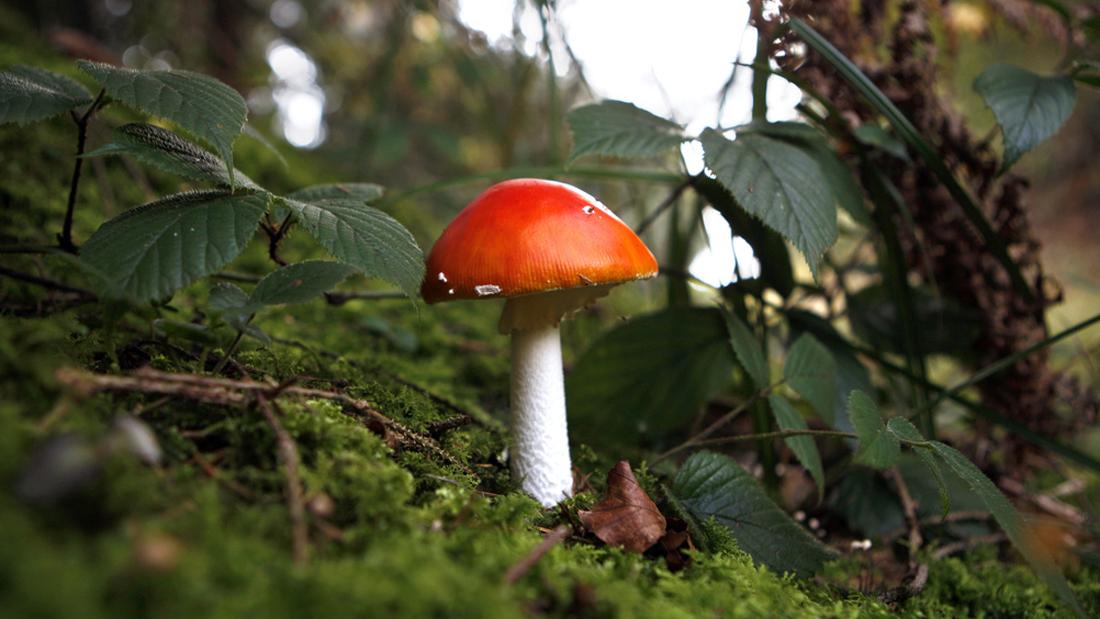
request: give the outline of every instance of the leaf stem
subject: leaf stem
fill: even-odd
[[[75,206],[82,169],[88,124],[95,112],[100,106],[105,95],[105,89],[101,89],[96,98],[84,113],[79,116],[74,112],[70,113],[78,129],[76,154],[68,198],[66,214],[64,220],[62,230],[58,237],[59,246],[62,250],[73,254],[77,254],[77,248],[72,239],[72,229]]]
[[[670,207],[675,204],[685,190],[692,183],[693,177],[688,177],[674,187],[672,191],[643,219],[635,229],[635,233],[640,236],[657,219]]]
[[[239,330],[235,338],[223,356],[213,369],[212,374],[220,374],[226,366],[239,347],[244,335],[244,330]],[[250,315],[248,323],[252,320]]]
[[[766,122],[767,110],[767,84],[770,73],[768,64],[769,44],[768,37],[764,30],[763,10],[762,8],[763,0],[751,0],[750,5],[750,21],[754,24],[757,31],[757,41],[756,52],[753,62],[752,101],[752,119]]]
[[[1091,317],[1056,334],[981,368],[966,380],[940,392],[936,399],[917,412],[922,413],[928,410],[933,410],[946,399],[953,398],[963,390],[976,384],[994,375],[1033,353],[1037,351],[1050,346],[1061,340],[1089,327],[1100,321],[1100,313]]]

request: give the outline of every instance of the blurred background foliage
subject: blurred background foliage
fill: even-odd
[[[253,138],[238,140],[238,167],[274,192],[327,181],[370,181],[388,187],[382,206],[410,228],[425,250],[454,214],[493,179],[506,175],[556,175],[587,189],[636,226],[668,195],[668,183],[604,178],[581,162],[562,172],[570,142],[564,114],[579,104],[606,97],[629,100],[698,130],[707,125],[737,125],[749,119],[751,71],[732,62],[751,62],[756,36],[738,2],[733,22],[717,20],[727,2],[622,3],[586,16],[580,0],[549,2],[275,0],[159,2],[136,0],[6,0],[0,4],[0,64],[40,63],[73,75],[63,56],[97,59],[145,69],[176,68],[210,73],[239,90],[249,104],[249,122],[288,161],[286,166]],[[361,347],[346,338],[359,327],[369,333],[370,363],[421,380],[500,415],[505,408],[506,342],[495,334],[496,302],[424,308],[433,317],[419,321],[408,305],[297,308],[271,320],[273,334],[294,338],[307,331],[321,348],[341,353]],[[1052,334],[1093,314],[1100,305],[1100,248],[1095,241],[1095,223],[1100,217],[1100,179],[1094,157],[1100,148],[1100,96],[1080,87],[1075,112],[1061,132],[1022,159],[1015,171],[1027,177],[1026,207],[1050,285],[1064,289],[1064,302],[1050,308],[1046,324]],[[950,101],[982,144],[1000,143],[992,115],[970,85],[993,61],[1008,62],[1045,74],[1061,63],[1067,35],[1049,11],[1022,0],[982,2],[919,2],[933,25],[938,82],[922,86]],[[712,289],[761,270],[721,218],[702,209],[704,201],[690,193],[643,235],[671,276],[625,288],[563,327],[567,365],[571,366],[600,335],[627,317],[667,305],[707,305],[720,296]],[[95,161],[77,228],[85,240],[99,222],[171,185],[120,160]],[[859,467],[839,481],[827,507],[867,536],[894,530],[904,523],[896,507],[883,518],[860,520],[870,509],[851,498],[893,493],[883,479]],[[944,309],[955,329],[929,334],[930,375],[946,385],[957,381],[963,363],[946,357],[968,347],[976,330],[972,306]],[[4,208],[45,197],[60,204],[67,178],[24,168],[13,158],[5,162]],[[1093,393],[1100,380],[1100,335],[1092,330],[1053,347],[1050,364],[1076,375]],[[707,103],[685,96],[683,85],[656,65],[648,79],[618,82],[598,67],[661,54],[687,60],[678,79],[701,77]],[[874,314],[874,290],[866,287],[849,309],[863,318],[850,331],[895,353],[889,318]],[[53,232],[56,212],[13,212],[1,231],[7,240],[20,241],[29,229]],[[636,164],[604,158],[599,165],[620,171],[694,173],[689,146],[683,156]],[[770,121],[793,118],[799,97],[777,77],[769,85]],[[70,126],[41,129],[46,153],[67,171]],[[27,364],[20,399],[49,400],[49,370]],[[618,45],[624,29],[641,29],[634,12],[652,22],[651,51]],[[291,375],[310,363],[304,357],[281,361],[261,351],[249,351],[247,360]],[[384,469],[400,504],[430,482],[408,480],[396,466]],[[779,488],[781,502],[791,510],[812,503],[806,478]],[[573,27],[608,32],[603,51],[569,46]],[[853,33],[851,46],[869,51],[855,60],[873,64],[881,50],[873,32]],[[24,350],[36,350],[32,335],[13,335],[7,344],[10,369]],[[851,387],[872,388],[867,370],[848,354]],[[789,322],[789,337],[820,325],[820,318],[805,312]],[[606,466],[608,455],[581,448],[578,461],[587,471]],[[834,255],[856,256],[860,241],[855,234],[842,235]],[[800,293],[800,309],[828,316],[835,308]],[[719,415],[732,404],[724,395],[714,398],[695,422]],[[716,366],[715,390],[730,386],[728,350]],[[270,267],[255,247],[238,266],[247,272]],[[906,384],[876,375],[890,397],[904,401]],[[471,458],[490,461],[497,437],[471,447]],[[1100,448],[1096,428],[1086,428],[1077,444],[1095,454]],[[795,280],[811,289],[813,280],[801,258],[793,256]],[[19,148],[19,131],[5,129],[0,144],[6,154]],[[508,26],[487,34],[477,16],[487,12]],[[14,177],[41,179],[41,188],[24,189],[8,183]],[[40,336],[54,342],[68,338],[68,323]],[[292,242],[287,251],[294,258],[313,257],[309,249]],[[451,475],[406,456],[401,465]],[[92,143],[106,142],[109,126],[93,128]],[[899,4],[844,2],[853,16],[863,7]],[[108,174],[134,181],[122,190],[106,180]],[[876,275],[852,270],[853,281],[865,285]],[[834,463],[847,457],[843,448],[825,452]],[[248,475],[273,467],[269,454]],[[1053,488],[1063,477],[1052,474],[1038,483]],[[944,421],[953,423],[959,411],[946,405]],[[91,333],[112,347],[115,334]],[[969,451],[987,454],[997,446],[984,444]],[[262,489],[278,492],[269,474]],[[747,296],[735,285],[726,297]],[[372,384],[378,398],[393,395]],[[202,307],[201,291],[188,308]],[[624,20],[601,19],[617,10]],[[110,363],[88,352],[101,367]],[[916,489],[929,498],[935,488]],[[854,229],[843,216],[842,231]]]

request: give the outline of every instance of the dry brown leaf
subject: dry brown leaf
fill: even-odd
[[[619,461],[608,474],[606,492],[602,500],[589,511],[579,511],[578,516],[586,528],[608,545],[620,546],[631,552],[641,553],[658,541],[666,532],[666,520],[652,500],[639,485],[627,461]]]

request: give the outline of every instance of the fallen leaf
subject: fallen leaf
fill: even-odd
[[[609,545],[622,547],[630,552],[641,553],[658,541],[666,532],[666,521],[652,500],[639,485],[627,461],[619,461],[608,474],[606,492],[602,500],[590,511],[579,511],[578,516],[586,528],[602,541]]]

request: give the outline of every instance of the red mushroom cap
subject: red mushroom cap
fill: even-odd
[[[608,285],[656,276],[659,267],[653,255],[637,235],[605,206],[588,194],[565,183],[536,179],[515,179],[493,185],[464,208],[444,231],[430,252],[421,294],[429,304],[449,300],[509,297],[577,287]]]

